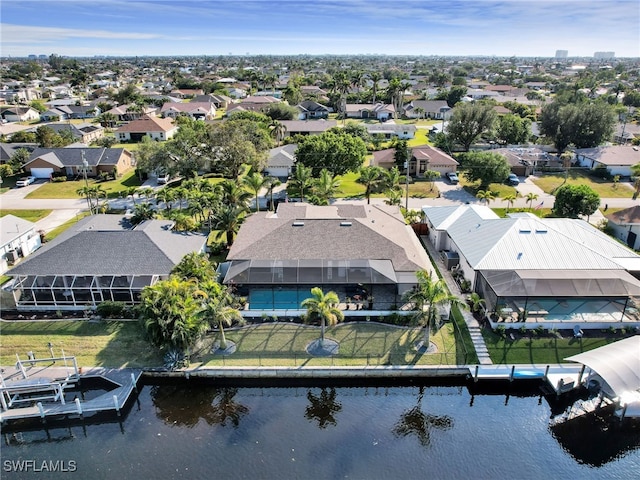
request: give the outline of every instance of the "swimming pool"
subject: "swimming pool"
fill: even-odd
[[[303,300],[310,297],[310,289],[298,288],[278,288],[276,289],[268,289],[252,290],[249,295],[249,310],[256,310],[289,309],[301,309],[300,305]]]

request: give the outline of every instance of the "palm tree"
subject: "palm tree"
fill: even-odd
[[[476,194],[476,198],[480,199],[482,202],[487,204],[488,205],[490,201],[495,199],[496,197],[494,193],[492,191],[488,190],[479,190]]]
[[[219,184],[221,196],[221,200],[225,205],[239,207],[247,210],[247,204],[252,193],[248,191],[240,184],[230,180],[225,180]]]
[[[482,307],[483,307],[487,304],[485,300],[481,298],[479,294],[475,292],[474,292],[470,294],[469,299],[471,310],[474,314],[480,311]]]
[[[312,180],[312,170],[310,167],[306,167],[301,163],[296,163],[294,172],[292,177],[289,182],[290,185],[298,190],[300,194],[301,199],[304,203],[304,193],[305,189],[311,186]]]
[[[269,176],[265,179],[269,197],[270,197],[269,208],[270,212],[274,210],[274,206],[273,195],[274,189],[282,184],[278,178]]]
[[[135,205],[131,219],[131,223],[135,225],[147,220],[153,219],[155,216],[155,212],[151,203],[147,202],[143,202]]]
[[[246,213],[246,209],[235,205],[223,205],[213,216],[213,228],[218,231],[216,238],[219,239],[226,235],[226,243],[229,248],[233,245],[234,237],[238,231]]]
[[[402,93],[402,85],[401,81],[397,78],[392,78],[389,82],[387,89],[387,94],[390,99],[391,104],[395,107],[394,118],[397,118],[398,109],[397,106],[401,97]]]
[[[85,186],[76,190],[76,194],[82,197],[85,197],[87,202],[87,206],[91,214],[93,213],[93,209],[90,194],[91,196],[91,187]]]
[[[208,321],[211,326],[219,328],[219,350],[227,350],[228,346],[224,331],[224,326],[231,326],[233,321],[242,319],[240,312],[231,306],[231,298],[229,293],[225,291],[218,295],[207,298],[201,313]]]
[[[413,110],[418,114],[418,119],[422,119],[423,117],[424,112],[425,114],[425,109],[421,107],[417,107]]]
[[[377,95],[378,83],[382,78],[382,76],[379,72],[375,71],[368,74],[370,81],[371,79],[372,85],[372,90],[373,98],[372,103],[375,104]]]
[[[287,127],[282,123],[274,119],[270,127],[272,136],[276,141],[279,146],[283,140],[285,136],[287,131]]]
[[[388,197],[385,201],[386,205],[391,205],[400,206],[402,202],[402,191],[400,190],[388,190],[387,193]]]
[[[437,323],[438,311],[438,307],[447,304],[454,304],[462,307],[464,304],[458,297],[450,293],[444,280],[434,280],[430,273],[424,270],[420,270],[416,274],[418,282],[414,289],[407,293],[406,297],[408,301],[413,302],[417,311],[416,318],[418,322],[424,326],[425,333],[423,340],[416,345],[419,350],[428,350],[430,343],[429,341],[431,328],[435,328]]]
[[[332,173],[326,169],[322,169],[318,178],[312,187],[313,195],[315,198],[315,203],[319,205],[329,205],[331,199],[335,194],[340,185],[340,181],[336,179]]]
[[[529,192],[526,196],[525,195],[526,201],[529,205],[529,209],[531,210],[533,201],[537,200],[539,195],[533,192]]]
[[[255,199],[256,211],[260,211],[259,204],[259,193],[262,188],[267,184],[267,179],[257,172],[254,172],[249,175],[245,176],[242,180],[245,186],[249,188],[255,195]]]
[[[506,211],[508,214],[510,208],[516,200],[518,195],[513,193],[511,194],[507,194],[501,199],[507,203],[507,207]]]
[[[373,192],[377,190],[383,180],[382,168],[373,166],[371,166],[360,168],[360,177],[356,181],[361,184],[365,185],[365,195],[367,200],[367,204],[370,204],[370,197]]]
[[[342,311],[338,309],[339,300],[338,296],[334,291],[330,291],[325,294],[320,287],[312,287],[311,292],[312,296],[302,301],[301,306],[307,309],[307,318],[311,320],[315,319],[319,319],[321,323],[321,328],[320,347],[325,346],[325,325],[333,326],[344,319]]]
[[[171,188],[161,188],[156,194],[156,198],[164,203],[164,210],[171,210],[171,203],[176,200],[175,190]]]

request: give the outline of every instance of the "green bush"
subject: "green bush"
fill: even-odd
[[[105,301],[96,306],[96,313],[104,318],[123,318],[127,312],[127,306],[122,302],[109,301]]]
[[[58,177],[54,177],[50,180],[54,183],[59,183],[68,181],[66,176],[60,176]]]
[[[501,337],[502,339],[506,338],[506,329],[504,325],[500,325],[495,328],[495,333]]]

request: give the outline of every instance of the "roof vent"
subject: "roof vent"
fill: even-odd
[[[297,227],[299,227],[304,226],[304,222],[302,221],[294,221],[292,225],[292,226]]]
[[[531,230],[525,229],[520,229],[519,232],[521,234],[530,234],[531,232]]]
[[[343,226],[348,227],[352,226],[352,222],[346,221],[342,221],[340,224],[340,226]]]
[[[520,260],[522,258],[523,254],[522,252],[519,252],[517,256],[517,259]]]
[[[536,229],[535,232],[537,234],[541,234],[549,232],[545,229]]]

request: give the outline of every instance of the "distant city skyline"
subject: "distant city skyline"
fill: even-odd
[[[460,0],[444,1],[406,0],[399,2],[376,0],[263,0],[210,1],[176,0],[2,0],[0,7],[1,55],[17,57],[55,54],[68,56],[223,55],[373,54],[406,55],[554,57],[557,50],[568,50],[568,57],[593,57],[595,52],[615,52],[615,57],[640,57],[640,8],[637,0]]]

